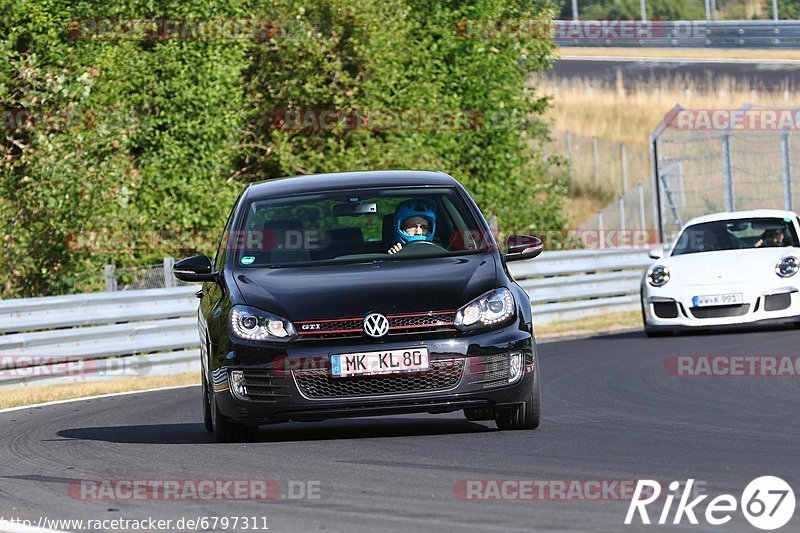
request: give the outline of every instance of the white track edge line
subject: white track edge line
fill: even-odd
[[[199,384],[192,384],[188,385],[181,385],[131,391],[128,391],[83,397],[59,400],[52,401],[43,403],[39,403],[2,409],[0,409],[0,414],[22,410],[48,406],[105,398],[130,395],[151,392],[174,390],[199,386]],[[1,526],[0,532],[5,531]],[[3,524],[0,521],[0,526]]]

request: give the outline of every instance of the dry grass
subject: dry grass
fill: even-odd
[[[121,378],[113,380],[70,384],[48,385],[41,386],[33,385],[4,389],[0,398],[0,408],[5,408],[36,404],[54,401],[122,392],[145,390],[171,386],[200,384],[199,373],[193,372],[174,376],[135,377]]]
[[[794,106],[800,104],[798,93],[788,89],[776,92],[760,92],[743,89],[743,84],[731,79],[725,79],[714,83],[714,90],[707,90],[679,76],[663,83],[640,83],[625,91],[619,82],[614,87],[594,85],[586,81],[565,80],[558,82],[542,82],[538,89],[540,93],[553,95],[553,104],[549,116],[557,130],[566,130],[588,137],[595,136],[603,140],[648,149],[648,139],[650,134],[663,119],[667,112],[679,103],[685,107],[700,108],[738,108],[747,103],[768,106]]]
[[[629,330],[640,328],[642,324],[641,313],[638,309],[634,311],[624,311],[607,313],[600,315],[588,317],[577,320],[561,321],[535,325],[536,337],[541,340],[551,340],[566,337],[606,333]]]
[[[559,51],[559,57],[635,57],[652,58],[713,59],[769,60],[800,60],[796,50],[727,49],[701,49],[687,48],[683,49],[661,48],[634,48],[590,47],[562,47]]]

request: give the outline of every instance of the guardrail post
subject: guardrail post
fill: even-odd
[[[716,17],[716,0],[710,0],[711,2],[711,20],[714,20]]]
[[[568,174],[570,179],[574,178],[573,177],[573,154],[571,133],[568,129],[566,132],[566,145],[568,160]]]
[[[731,164],[730,143],[730,134],[725,134],[722,138],[722,153],[723,175],[725,195],[725,207],[726,211],[735,211],[735,205]]]
[[[115,272],[115,265],[111,264],[112,265],[105,265],[104,270],[104,279],[105,283],[106,291],[117,291],[117,284]]]
[[[789,210],[793,210],[792,173],[791,170],[791,150],[789,133],[785,132],[781,138],[781,150],[783,185],[784,187],[784,209]]]
[[[620,196],[618,201],[619,213],[619,229],[624,231],[626,229],[625,216],[625,201],[624,196]]]
[[[712,20],[711,19],[710,0],[705,0],[705,5],[706,21]]]
[[[772,0],[773,16],[773,20],[778,22],[779,18],[778,7],[777,0]]]
[[[164,257],[163,264],[164,288],[176,287],[175,279],[172,273],[172,268],[175,263],[174,257]]]
[[[600,180],[599,165],[598,142],[597,138],[593,136],[592,139],[593,154],[594,164],[594,182],[596,187],[599,187]]]

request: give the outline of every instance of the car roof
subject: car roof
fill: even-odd
[[[752,218],[796,218],[798,215],[792,211],[769,209],[759,209],[754,210],[727,212],[721,212],[702,216],[691,219],[683,226],[686,227],[700,223],[726,220]]]
[[[361,171],[308,175],[280,178],[254,183],[247,188],[246,195],[250,198],[261,198],[353,188],[370,187],[425,186],[451,186],[458,185],[457,180],[442,172],[434,171],[388,170],[379,171]]]

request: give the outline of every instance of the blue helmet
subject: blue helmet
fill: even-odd
[[[395,213],[395,233],[396,241],[404,244],[409,242],[421,240],[432,241],[435,230],[436,214],[436,205],[434,200],[422,198],[417,199],[412,199],[401,202],[396,208]],[[426,235],[408,235],[402,228],[402,222],[411,217],[422,217],[428,220],[430,227]]]

